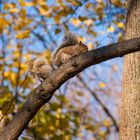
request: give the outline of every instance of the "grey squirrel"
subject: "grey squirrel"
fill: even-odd
[[[75,56],[80,55],[80,54],[85,52],[88,51],[88,47],[80,41],[79,41],[77,36],[73,33],[69,32],[67,32],[64,37],[64,42],[57,48],[56,49],[52,54],[51,57],[51,63],[54,65],[59,66],[64,63],[65,63],[69,60],[73,58]]]
[[[42,81],[48,77],[52,72],[53,71],[53,67],[50,65],[49,65],[47,60],[45,56],[39,56],[39,57],[32,59],[28,64],[28,69],[30,73],[33,77],[38,79],[38,80],[42,82]]]
[[[54,65],[55,66],[59,67],[61,64],[65,63],[71,59],[75,56],[80,55],[80,54],[85,52],[88,51],[88,47],[80,41],[79,41],[77,37],[74,33],[68,32],[64,34],[64,39],[63,43],[54,50],[51,55],[51,61],[50,59],[51,64],[48,64],[47,59],[44,57],[38,57],[30,61],[29,66],[28,64],[29,70],[29,71],[33,76],[38,78],[41,82],[42,81],[50,75],[54,69]]]

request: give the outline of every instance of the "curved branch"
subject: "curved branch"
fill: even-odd
[[[31,95],[24,104],[23,106],[14,117],[13,119],[8,125],[0,134],[0,136],[1,140],[16,140],[27,126],[28,124],[32,119],[41,107],[50,100],[54,93],[64,82],[73,77],[80,72],[86,68],[92,65],[94,65],[102,62],[116,57],[120,57],[126,54],[132,53],[133,52],[140,51],[140,37],[132,39],[123,42],[110,45],[100,48],[87,52],[79,56],[75,57],[67,63],[63,65],[62,65],[56,70],[46,79],[33,91]]]

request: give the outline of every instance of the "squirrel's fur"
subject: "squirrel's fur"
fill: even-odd
[[[68,32],[66,32],[64,36],[62,44],[55,49],[52,53],[51,57],[51,61],[52,63],[55,58],[57,53],[57,52],[61,49],[65,47],[72,46],[78,44],[78,42],[79,42],[77,37],[74,33]]]
[[[85,52],[88,51],[88,47],[80,41],[79,41],[77,36],[73,33],[69,32],[67,32],[64,37],[64,41],[52,54],[51,59],[51,63],[54,65],[59,66],[64,63],[66,62],[73,57]]]
[[[49,66],[47,59],[43,56],[38,57],[36,58],[31,60],[28,65],[29,72],[30,72],[32,76],[40,80],[41,81],[42,81],[48,77],[51,73],[53,70],[52,66],[50,64]]]

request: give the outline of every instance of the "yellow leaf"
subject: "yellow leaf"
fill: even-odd
[[[57,119],[55,122],[55,126],[59,127],[60,121]]]
[[[78,19],[73,18],[72,20],[71,18],[71,23],[76,26],[77,26],[82,22]]]
[[[21,69],[23,70],[27,70],[27,65],[25,63],[21,63]]]
[[[3,7],[3,10],[8,10],[9,8],[9,4],[7,3],[5,3]]]
[[[61,115],[62,109],[60,108],[58,108],[56,112],[56,118],[59,119]]]
[[[3,31],[8,25],[8,21],[2,16],[0,16],[0,34],[4,32]]]
[[[108,120],[104,120],[103,124],[107,127],[111,126],[110,125],[110,122]]]
[[[50,64],[51,51],[47,50],[48,51],[44,51],[42,55],[44,55],[47,59]]]
[[[16,4],[14,3],[4,3],[4,5],[3,10],[7,10],[11,8],[16,8]]]
[[[21,4],[21,6],[30,6],[28,7],[32,6],[35,6],[35,3],[33,2],[26,2],[22,1]]]
[[[117,25],[118,27],[123,29],[124,28],[124,24],[121,22],[117,23]]]
[[[61,118],[63,118],[64,120],[65,116],[64,113],[63,115],[62,113]]]
[[[46,4],[44,8],[44,6],[40,6],[39,11],[41,15],[47,15],[51,13],[49,11],[47,6]]]
[[[106,133],[104,131],[100,131],[99,134],[100,137],[105,138]]]
[[[99,3],[103,2],[103,0],[95,0]]]
[[[55,127],[51,125],[50,127],[49,125],[49,129],[53,131],[55,130]]]
[[[39,5],[46,5],[46,0],[40,0],[38,1]]]
[[[10,76],[10,79],[13,83],[14,85],[16,83],[17,75],[16,73],[12,72]]]
[[[89,50],[93,50],[94,48],[93,44],[92,43],[88,43],[88,46]]]
[[[99,87],[104,88],[106,86],[104,82],[100,82],[99,85]]]
[[[31,55],[29,54],[25,54],[24,57],[26,60],[30,60],[31,59]]]
[[[71,139],[70,136],[69,136],[65,134],[64,135],[64,139],[66,140],[70,140]]]
[[[86,42],[86,38],[85,38],[81,36],[79,36],[78,39],[83,42]]]
[[[16,36],[17,39],[24,39],[29,37],[30,33],[30,31],[28,30],[26,30],[22,32],[19,32]]]
[[[4,77],[8,77],[10,74],[11,73],[7,71],[5,72],[4,73]]]
[[[114,32],[115,30],[113,26],[111,26],[106,30],[109,32]]]
[[[21,16],[22,20],[17,21],[16,25],[14,26],[14,30],[17,31],[23,30],[21,29],[24,28],[30,24],[31,24],[33,20],[31,19],[26,19],[26,16]]]
[[[60,23],[60,17],[59,16],[56,16],[55,15],[54,20],[56,23]]]
[[[13,8],[8,11],[11,13],[17,13],[19,10],[17,8]]]
[[[84,21],[85,24],[89,26],[89,25],[93,24],[93,22],[90,18],[89,20]]]
[[[63,109],[59,108],[57,109],[57,113],[61,114],[62,110]]]

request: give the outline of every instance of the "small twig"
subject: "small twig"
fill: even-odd
[[[115,119],[109,110],[103,103],[99,98],[95,92],[91,90],[79,75],[77,77],[87,90],[92,94],[94,98],[100,105],[106,114],[112,121],[115,127],[117,132],[119,132],[119,127]]]

